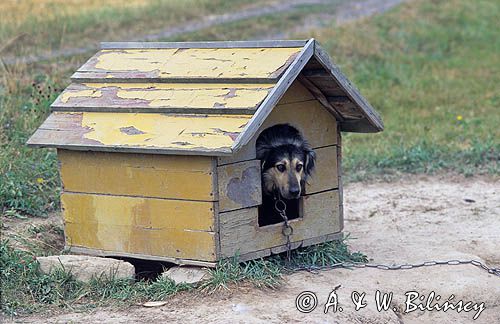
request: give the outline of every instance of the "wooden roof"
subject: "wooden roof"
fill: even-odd
[[[28,141],[28,145],[83,150],[117,151],[168,154],[230,155],[247,143],[294,80],[298,78],[339,122],[342,130],[357,132],[378,132],[384,128],[379,116],[357,90],[331,61],[326,53],[313,38],[306,41],[205,42],[175,43],[102,43],[102,49],[73,74],[71,83],[52,105],[53,112]]]

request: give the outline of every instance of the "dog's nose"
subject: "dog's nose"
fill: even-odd
[[[300,193],[300,189],[298,188],[290,188],[289,192],[292,197],[298,197]]]

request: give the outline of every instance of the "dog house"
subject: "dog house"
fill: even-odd
[[[293,248],[314,244],[340,238],[343,227],[341,159],[341,132],[378,132],[384,128],[380,117],[334,64],[314,39],[303,41],[200,42],[180,43],[102,43],[102,49],[73,74],[72,82],[52,105],[52,113],[28,141],[29,146],[57,148],[63,187],[62,200],[66,245],[71,252],[103,256],[120,256],[169,261],[174,263],[213,266],[219,260],[237,255],[243,261],[285,251],[287,247],[281,224],[258,226],[258,211],[262,198],[260,161],[256,159],[255,142],[261,131],[275,124],[286,123],[298,128],[317,153],[316,170],[301,199],[301,216],[290,222],[294,230],[290,238]]]

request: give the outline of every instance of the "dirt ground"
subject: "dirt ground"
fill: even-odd
[[[97,309],[84,313],[69,313],[48,317],[33,316],[17,320],[24,322],[45,322],[56,323],[79,322],[93,323],[196,322],[229,323],[282,323],[286,322],[335,323],[500,323],[500,278],[471,265],[444,265],[407,270],[351,269],[335,269],[316,273],[300,272],[287,276],[284,285],[276,290],[261,290],[244,286],[211,295],[189,292],[180,294],[168,300],[166,305],[155,308],[133,306],[128,309]],[[500,179],[483,177],[464,178],[454,175],[436,176],[408,176],[397,182],[356,183],[345,186],[345,231],[355,238],[349,242],[353,250],[358,250],[368,255],[373,263],[395,264],[454,259],[475,259],[500,268]],[[425,305],[428,295],[432,292],[442,297],[437,302],[435,298],[429,305],[442,304],[448,299],[452,304],[473,302],[461,312],[451,309],[446,312],[434,310],[406,312],[405,293],[413,290],[425,298],[422,302],[409,301],[410,308],[417,304]],[[300,313],[296,307],[296,297],[303,291],[313,292],[317,297],[317,307],[309,313]],[[393,299],[389,310],[376,311],[375,297],[377,289],[383,293],[393,292]],[[338,284],[336,313],[331,307],[326,315],[324,307],[331,292]],[[364,302],[367,306],[356,311],[350,297],[356,291],[358,296],[365,293]],[[473,316],[479,313],[479,317],[473,322]],[[485,309],[479,312],[482,302]]]

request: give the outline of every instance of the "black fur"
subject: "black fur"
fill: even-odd
[[[304,170],[307,176],[311,176],[315,166],[316,155],[306,140],[305,140],[297,129],[287,124],[278,124],[267,129],[262,132],[256,142],[256,152],[257,158],[263,162],[263,171],[273,167],[275,163],[285,155],[288,155],[290,158],[295,155],[302,157],[301,160],[305,161]]]
[[[280,124],[270,127],[262,132],[256,142],[256,148],[257,158],[262,161],[262,173],[271,168],[286,156],[290,161],[295,157],[304,162],[304,167],[305,179],[300,183],[302,195],[305,188],[305,182],[312,174],[314,170],[316,158],[316,154],[310,147],[310,146],[297,129],[287,124]],[[277,223],[282,221],[281,217],[274,207],[275,201],[279,194],[276,189],[274,192],[269,192],[263,188],[263,203],[259,211],[259,226]],[[287,206],[287,215],[290,220],[299,217],[299,199],[286,199],[281,197],[285,202]]]

